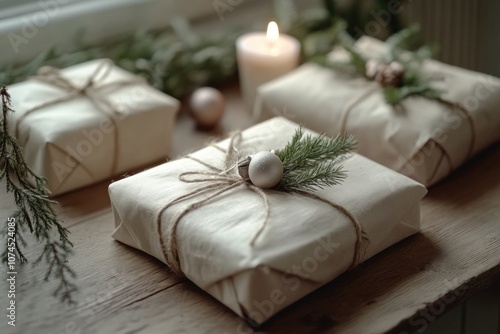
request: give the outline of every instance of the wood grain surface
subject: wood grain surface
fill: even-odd
[[[51,296],[56,282],[43,283],[44,266],[24,265],[18,270],[16,292],[17,317],[16,327],[7,326],[6,312],[8,288],[4,273],[0,283],[0,333],[7,333],[254,333],[400,333],[421,332],[448,309],[488,286],[500,277],[500,145],[495,145],[433,188],[422,202],[422,232],[395,245],[284,310],[261,327],[254,329],[224,306],[187,280],[175,277],[164,264],[140,252],[115,241],[110,236],[114,228],[107,190],[110,180],[57,198],[61,204],[58,211],[70,231],[75,248],[70,261],[77,273],[80,289],[75,306],[65,306]],[[236,86],[224,90],[227,100],[227,110],[220,128],[212,133],[197,132],[191,119],[183,112],[178,118],[174,134],[173,157],[201,148],[209,138],[252,125],[251,117],[243,109]],[[5,220],[15,207],[2,187],[0,193],[0,219]],[[28,254],[33,258],[40,248],[32,248]]]

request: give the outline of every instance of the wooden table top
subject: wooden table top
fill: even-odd
[[[403,333],[420,331],[451,307],[488,286],[500,277],[500,145],[495,145],[430,190],[422,204],[422,232],[393,246],[284,310],[258,329],[253,329],[231,311],[187,280],[175,277],[162,262],[113,240],[110,236],[114,227],[107,190],[110,180],[57,198],[60,203],[59,214],[71,232],[70,237],[75,246],[71,264],[78,274],[79,289],[76,306],[65,306],[51,296],[57,282],[42,282],[46,267],[26,265],[18,269],[16,293],[17,316],[16,327],[7,326],[6,314],[8,286],[5,279],[0,280],[0,333],[254,333]],[[200,148],[212,134],[196,131],[192,120],[183,112],[178,118],[174,134],[173,157]],[[244,111],[235,87],[224,90],[227,97],[227,109],[219,133],[224,133],[239,127],[244,128],[252,124],[251,118]],[[0,194],[0,217],[2,221],[14,211],[13,203],[2,186]],[[27,252],[32,259],[41,248],[37,247]]]

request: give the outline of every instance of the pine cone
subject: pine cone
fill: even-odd
[[[392,62],[388,65],[386,65],[377,81],[384,87],[389,86],[398,87],[402,85],[404,76],[404,66],[397,62]]]

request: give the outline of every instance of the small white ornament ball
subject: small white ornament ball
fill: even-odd
[[[273,187],[279,183],[283,175],[283,164],[277,155],[271,152],[265,151],[261,151],[252,156],[249,165],[248,170],[248,174],[251,182],[257,187],[265,189]]]
[[[210,87],[202,87],[194,91],[190,98],[189,104],[194,118],[198,126],[205,128],[212,128],[216,126],[222,117],[224,110],[224,97],[218,90]]]

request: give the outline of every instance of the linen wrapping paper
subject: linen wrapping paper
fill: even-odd
[[[262,120],[279,114],[297,122],[305,124],[309,128],[332,136],[344,131],[355,136],[359,143],[357,152],[428,186],[436,183],[477,153],[500,138],[500,79],[452,66],[433,60],[426,60],[421,68],[422,73],[439,79],[433,85],[444,92],[442,98],[446,103],[415,96],[403,100],[401,108],[396,109],[385,102],[382,89],[377,82],[369,81],[364,78],[354,78],[314,64],[306,64],[291,73],[259,87],[255,113],[256,118]],[[364,37],[357,41],[356,46],[361,53],[371,58],[387,50],[386,44],[373,38]],[[339,59],[344,57],[340,50],[334,50],[330,56]]]
[[[256,242],[251,246],[251,241],[261,226],[265,212],[263,199],[244,184],[190,212],[181,219],[176,234],[181,269],[185,276],[252,324],[260,324],[285,307],[332,280],[348,269],[352,264],[356,234],[352,221],[339,210],[322,201],[297,194],[265,190],[269,202],[270,216]],[[349,176],[342,184],[315,192],[320,197],[341,205],[357,219],[369,240],[362,245],[362,260],[367,259],[404,238],[419,231],[420,213],[420,201],[427,191],[421,184],[361,156],[355,154],[343,162]],[[210,171],[207,167],[188,158],[180,158],[111,184],[109,190],[116,228],[113,234],[115,239],[149,254],[166,263],[159,240],[166,237],[166,225],[200,197],[175,204],[162,213],[162,237],[157,234],[156,217],[164,205],[206,184],[186,184],[178,179],[180,173],[190,171]],[[244,154],[284,147],[291,138],[298,125],[284,118],[274,118],[243,131],[240,152]],[[207,147],[193,154],[197,159],[223,168],[224,154],[213,147]],[[222,150],[228,147],[228,139],[217,144]]]
[[[18,126],[18,139],[23,148],[26,162],[35,173],[47,179],[47,187],[53,196],[73,190],[166,158],[169,151],[172,129],[180,103],[175,99],[152,88],[132,74],[112,64],[107,76],[100,76],[95,83],[95,90],[120,110],[122,114],[116,115],[113,123],[109,112],[103,110],[87,96],[81,95],[35,110],[24,117],[23,113],[50,101],[67,96],[68,92],[43,82],[35,80],[29,80],[9,87],[15,113],[11,114],[10,127],[13,133]],[[88,79],[104,61],[110,60],[98,59],[61,70],[61,75],[77,87],[83,86]],[[130,82],[114,89],[100,89],[103,85],[112,84],[117,82]]]

